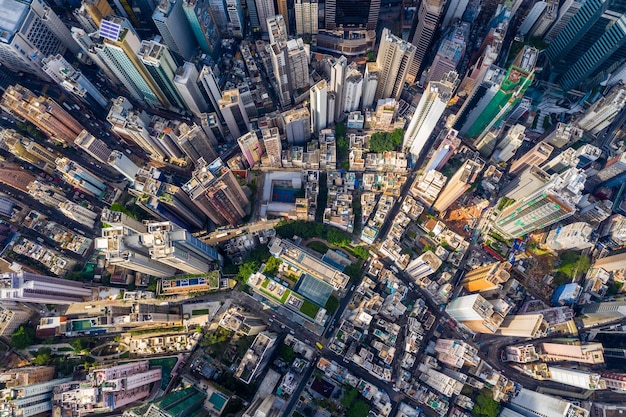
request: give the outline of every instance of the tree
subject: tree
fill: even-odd
[[[366,54],[367,60],[367,62],[375,62],[377,57],[377,56],[376,52],[369,52]]]
[[[340,231],[340,230],[334,228],[330,228],[327,233],[326,240],[332,245],[339,246],[343,246],[347,245],[352,241],[349,235]]]
[[[355,401],[352,406],[347,409],[346,417],[367,417],[370,411],[370,407],[365,401],[359,399],[359,400]]]
[[[341,161],[347,158],[349,149],[349,144],[347,139],[343,136],[340,136],[336,138],[336,151],[337,161]]]
[[[342,406],[346,407],[344,408],[349,408],[357,397],[358,396],[358,392],[355,388],[351,387],[345,391],[345,392],[343,397],[341,401]]]
[[[255,261],[250,261],[240,265],[240,266],[235,279],[240,282],[246,282],[249,277],[253,274],[258,271],[259,266]]]
[[[367,259],[369,255],[369,253],[368,249],[362,246],[355,246],[351,248],[352,253],[357,257],[363,261]]]
[[[270,257],[265,264],[265,268],[263,272],[266,276],[273,277],[275,277],[279,267],[282,263],[283,262],[279,259],[274,257]]]
[[[495,417],[499,414],[500,410],[500,404],[492,399],[489,395],[481,392],[481,393],[476,399],[475,404],[472,410],[472,415],[475,417]]]
[[[52,361],[51,350],[50,348],[42,348],[38,350],[33,362],[35,365],[42,366],[47,365]]]
[[[327,301],[324,307],[331,316],[335,311],[336,311],[339,306],[339,301],[336,297],[332,296],[330,296]]]
[[[13,348],[20,349],[24,349],[34,344],[35,340],[35,330],[31,327],[24,325],[20,325],[16,332],[15,331],[11,337],[11,344]]]
[[[557,269],[560,272],[564,274],[573,279],[582,274],[586,273],[590,266],[590,260],[589,256],[575,252],[564,252],[560,257],[560,264]]]
[[[279,357],[285,362],[289,364],[293,363],[296,357],[296,354],[293,348],[284,344],[281,344],[278,350]]]
[[[354,264],[350,264],[345,268],[343,272],[350,277],[350,280],[354,282],[358,280],[362,277],[363,273],[363,271],[358,265]]]

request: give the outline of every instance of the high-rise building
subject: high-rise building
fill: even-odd
[[[224,119],[232,137],[237,138],[246,133],[249,129],[250,123],[243,103],[237,89],[232,89],[223,92],[221,99],[218,100],[218,108]]]
[[[108,164],[123,175],[132,183],[134,182],[136,176],[139,171],[139,167],[127,157],[124,153],[120,151],[115,150],[110,153],[108,160]]]
[[[29,417],[37,415],[52,415],[52,403],[50,399],[56,386],[71,381],[72,377],[55,379],[47,378],[39,383],[21,384],[6,390],[6,396],[0,406],[0,411],[4,414],[19,417]]]
[[[459,132],[469,138],[476,138],[487,133],[494,127],[498,127],[519,102],[534,78],[534,73],[523,70],[512,65],[505,75],[502,69],[495,67],[490,68],[485,74],[483,81],[475,87],[473,92],[467,99],[457,115],[454,126]]]
[[[33,314],[33,312],[25,308],[23,308],[18,304],[3,302],[5,303],[0,304],[0,336],[10,337],[19,327],[21,325],[27,322]],[[29,378],[26,372],[26,377],[21,381],[22,385],[27,385]],[[0,377],[6,384],[6,380],[2,377],[6,376],[1,374]],[[54,374],[54,369],[50,375],[50,379]]]
[[[45,96],[36,96],[28,89],[19,85],[9,86],[5,91],[2,97],[0,104],[4,109],[20,118],[28,121],[50,137],[65,143],[72,145],[79,134],[84,130],[83,126],[68,113],[65,109],[50,98]]]
[[[277,0],[277,14],[279,14],[283,16],[286,28],[288,33],[292,33],[293,31],[292,27],[290,23],[290,19],[293,17],[293,13],[291,17],[290,16],[289,9],[288,7],[287,0]]]
[[[578,128],[571,124],[567,124],[559,122],[556,127],[556,129],[552,132],[545,138],[545,142],[557,148],[562,148],[568,145],[576,142],[582,138],[584,134],[583,130]]]
[[[343,105],[341,111],[343,113],[350,113],[359,109],[363,88],[363,74],[355,68],[349,68],[345,78],[343,97]]]
[[[493,156],[493,159],[497,162],[508,162],[515,154],[518,148],[523,144],[525,136],[525,126],[517,124],[510,128],[504,138],[496,147],[496,152]]]
[[[367,62],[365,68],[364,79],[363,83],[362,104],[362,109],[366,109],[371,108],[375,100],[378,83],[378,65],[374,62]]]
[[[240,10],[241,10],[241,5],[239,0],[209,0],[209,6],[220,34],[224,35],[228,34],[227,26],[229,22],[229,8],[228,6],[232,3],[237,3]],[[239,19],[240,22],[243,19]]]
[[[438,171],[431,169],[424,174],[416,178],[410,189],[411,195],[423,202],[429,208],[430,208],[439,195],[446,183],[447,177]]]
[[[14,132],[14,133],[4,135],[4,143],[10,152],[17,157],[32,164],[50,174],[55,174],[57,154],[50,151],[33,140],[22,136]]]
[[[251,131],[237,139],[238,144],[241,150],[243,156],[247,163],[250,168],[252,168],[258,163],[259,163],[263,155],[264,151],[262,144],[258,136],[255,131]]]
[[[179,67],[176,72],[174,80],[174,84],[178,92],[180,97],[184,103],[186,108],[190,110],[195,116],[199,117],[208,110],[208,104],[203,95],[198,84],[199,73],[195,65],[190,62],[185,62],[182,67]]]
[[[496,262],[466,272],[462,279],[461,283],[466,290],[470,292],[477,292],[490,291],[498,289],[509,280],[511,264],[507,262]]]
[[[218,156],[214,147],[217,143],[216,137],[211,138],[199,125],[195,124],[190,125],[186,123],[180,123],[175,132],[175,139],[178,146],[185,153],[192,163],[195,163],[198,159],[202,158],[205,160],[214,160]]]
[[[522,388],[517,395],[513,396],[509,405],[510,408],[524,417],[589,417],[589,412],[583,408],[576,406],[570,402],[524,388]]]
[[[447,305],[446,311],[452,318],[466,327],[473,332],[491,334],[495,333],[502,323],[504,319],[504,315],[495,304],[485,299],[480,293],[455,298]]]
[[[170,104],[180,109],[185,109],[185,103],[181,97],[174,83],[174,79],[176,75],[177,67],[175,60],[166,46],[153,40],[151,41],[142,41],[138,54],[146,68]]]
[[[203,87],[204,93],[208,100],[211,104],[219,119],[223,120],[219,104],[219,101],[222,97],[222,92],[219,86],[219,82],[211,67],[205,65],[200,72],[197,82]]]
[[[414,114],[405,133],[404,138],[403,148],[411,152],[415,157],[419,157],[423,149],[438,123],[446,108],[453,94],[458,81],[458,74],[455,72],[445,73],[441,80],[430,82],[427,86],[418,104]]]
[[[475,158],[474,160],[466,160],[464,163],[450,179],[447,185],[441,192],[433,205],[434,209],[440,212],[444,212],[464,193],[469,190],[484,166],[484,162],[479,158]]]
[[[549,43],[554,40],[559,33],[565,28],[581,6],[583,2],[579,0],[566,0],[560,7],[558,12],[558,16],[544,37],[544,40]]]
[[[435,273],[442,264],[442,260],[431,251],[426,251],[418,257],[412,260],[405,269],[405,272],[415,281],[419,284],[426,277]]]
[[[527,14],[522,23],[518,29],[519,36],[526,37],[533,28],[539,19],[545,11],[547,7],[547,2],[543,1],[537,1],[533,6]]]
[[[311,137],[311,121],[312,119],[309,111],[305,106],[300,108],[295,108],[287,111],[281,114],[282,121],[286,138],[289,145],[303,146],[308,142]]]
[[[0,26],[2,30],[0,34],[0,61],[2,65],[17,73],[23,71],[33,74],[47,81],[47,76],[41,69],[41,63],[42,59],[51,55],[63,54],[67,48],[74,54],[78,53],[80,48],[65,25],[54,11],[43,1],[21,0],[2,0],[1,8],[4,17],[0,17]]]
[[[263,39],[269,39],[269,33],[268,28],[267,19],[276,15],[276,11],[274,5],[274,0],[255,0],[256,9],[256,13],[258,18],[261,35]],[[255,30],[254,24],[252,27],[253,31]]]
[[[96,53],[102,62],[121,82],[135,99],[146,102],[152,105],[160,105],[168,107],[170,103],[137,54],[141,46],[141,41],[127,19],[114,16],[110,16],[102,21],[99,34],[102,38],[102,43],[94,46]]]
[[[590,108],[586,110],[582,118],[575,123],[580,128],[594,136],[610,125],[614,118],[619,114],[626,104],[626,88],[616,85],[604,96],[595,102]]]
[[[231,31],[233,36],[240,39],[243,38],[245,25],[244,14],[241,3],[241,0],[226,0],[226,8],[230,24]],[[252,20],[252,10],[250,10],[251,16],[251,22]],[[248,0],[248,4],[249,2],[252,0]],[[215,0],[220,1],[222,0]],[[258,23],[258,17],[257,20]]]
[[[149,253],[152,260],[172,267],[190,274],[198,274],[210,272],[213,263],[219,259],[217,250],[200,241],[188,231],[170,222],[147,223],[147,233],[142,235],[141,242],[149,248]]]
[[[294,4],[296,23],[296,35],[308,35],[306,34],[314,35],[318,33],[318,4],[317,0],[295,0]]]
[[[261,131],[263,142],[265,148],[266,154],[268,161],[267,165],[271,167],[278,168],[282,167],[282,151],[281,140],[278,128],[273,127],[271,128],[262,128]]]
[[[86,30],[90,33],[96,32],[99,29],[102,19],[114,13],[114,11],[106,0],[83,0],[80,7],[73,12],[74,15],[82,26]]]
[[[546,227],[574,214],[576,210],[576,204],[582,197],[586,176],[581,170],[571,169],[562,174],[553,176],[548,183],[536,190],[522,197],[513,204],[504,209],[494,222],[495,228],[504,236],[510,238],[522,236],[532,231]]]
[[[389,29],[385,28],[382,33],[380,44],[376,60],[376,64],[378,68],[378,81],[374,101],[383,98],[399,98],[409,71],[409,67],[413,61],[416,51],[415,46],[393,35]]]
[[[420,3],[417,15],[417,26],[411,43],[415,48],[415,52],[410,64],[407,76],[407,82],[413,83],[419,80],[419,76],[424,69],[427,58],[438,27],[440,18],[445,6],[445,1],[439,0],[425,0]]]
[[[223,141],[226,135],[223,127],[219,120],[217,113],[203,113],[200,118],[201,124],[202,129],[213,144],[217,144],[218,142]],[[211,160],[215,158],[209,158]]]
[[[542,141],[540,141],[529,151],[525,153],[520,157],[513,161],[509,170],[509,174],[517,176],[527,169],[534,165],[539,166],[548,160],[554,148],[550,145]]]
[[[439,135],[435,143],[437,147],[433,152],[430,159],[426,165],[425,172],[432,170],[440,170],[447,162],[461,144],[461,140],[458,136],[458,132],[453,129],[448,130],[442,130]]]
[[[549,232],[545,242],[545,245],[549,248],[556,251],[563,250],[581,250],[594,246],[590,236],[594,230],[587,222],[576,222],[563,226],[559,226],[558,228],[554,229]]]
[[[87,100],[91,99],[101,107],[106,108],[108,104],[108,99],[104,97],[94,84],[90,81],[78,70],[77,70],[59,54],[48,56],[42,60],[42,70],[54,81],[67,91],[73,94],[78,98]]]
[[[269,42],[270,44],[278,42],[285,42],[289,39],[287,25],[284,16],[280,14],[275,15],[267,18],[268,30]]]
[[[276,42],[270,44],[270,56],[280,102],[283,107],[289,106],[295,98],[302,94],[309,86],[308,51],[301,38],[289,40],[284,39],[282,35],[285,32],[278,30]],[[269,19],[268,22],[272,22],[275,19]],[[278,15],[279,20],[283,19]]]
[[[182,187],[199,209],[217,225],[238,225],[246,215],[246,208],[250,203],[234,175],[219,158],[209,164],[202,159],[198,160],[191,179]]]
[[[111,155],[111,149],[102,141],[91,134],[84,129],[78,136],[74,142],[74,144],[90,155],[99,162],[106,164],[109,159],[109,155]]]
[[[445,16],[442,21],[442,27],[448,27],[452,23],[457,20],[461,20],[469,2],[469,0],[452,0],[448,5]]]
[[[537,20],[530,31],[528,36],[535,37],[543,37],[544,35],[550,27],[556,20],[558,16],[559,5],[559,1],[551,0],[547,2],[546,7],[541,15]]]
[[[591,184],[598,186],[614,187],[622,183],[626,177],[626,153],[622,153],[608,160],[603,168],[596,173],[591,179]]]
[[[0,275],[0,301],[5,301],[26,302],[48,304],[71,304],[91,300],[93,290],[83,283],[24,272],[19,273],[6,273]]]
[[[453,28],[452,32],[442,41],[425,78],[425,84],[433,81],[437,81],[442,79],[446,73],[453,71],[457,71],[458,65],[462,62],[465,55],[466,47],[466,43],[469,36],[470,28],[469,23],[461,22]]]
[[[169,49],[189,62],[195,53],[197,45],[196,40],[188,20],[183,9],[184,0],[161,0],[154,12],[152,16],[153,21]]]
[[[106,185],[101,178],[100,178],[75,162],[66,157],[56,159],[56,164],[57,170],[61,175],[62,179],[69,184],[87,193],[96,197],[103,195],[106,189]]]
[[[310,107],[311,125],[313,132],[317,134],[323,129],[327,127],[328,121],[328,86],[326,80],[321,80],[310,88]]]
[[[345,0],[328,0],[325,4],[325,28],[332,30],[340,28],[364,28],[368,30],[375,30],[377,25],[381,2],[380,0],[361,0],[357,1]]]
[[[183,0],[183,11],[190,27],[201,50],[205,53],[215,58],[218,58],[221,40],[220,35],[220,30],[216,21],[215,16],[216,12],[211,9],[209,0]],[[223,13],[223,5],[220,13]]]
[[[552,179],[552,175],[549,174],[542,169],[536,166],[531,166],[529,169],[525,170],[519,175],[514,177],[512,181],[504,188],[502,193],[508,198],[517,201],[534,192],[547,184]]]
[[[336,104],[334,112],[329,112],[329,121],[338,121],[343,111],[343,106],[344,86],[346,75],[347,65],[347,58],[344,56],[341,57],[332,62],[330,68],[330,82],[328,86],[329,92],[333,92],[335,95]]]

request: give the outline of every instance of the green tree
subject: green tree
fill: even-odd
[[[253,274],[258,271],[259,265],[255,261],[250,261],[240,265],[240,266],[235,279],[240,282],[246,282],[249,277]]]
[[[42,366],[47,365],[52,361],[51,350],[50,348],[42,348],[37,351],[35,358],[34,357],[33,362],[35,365]]]
[[[608,288],[606,294],[607,295],[611,296],[620,293],[621,289],[623,286],[623,282],[619,282],[613,281],[609,283]]]
[[[480,392],[482,393],[476,398],[475,404],[471,412],[474,417],[495,417],[499,414],[500,410],[500,404],[492,399],[492,398],[489,394]]]
[[[566,252],[560,255],[560,264],[557,269],[560,272],[564,274],[573,279],[582,274],[586,273],[590,267],[590,260],[589,256],[575,252]]]
[[[365,401],[358,399],[360,400],[355,401],[352,406],[347,409],[346,417],[367,417],[370,411],[370,407]]]
[[[324,307],[331,316],[335,311],[336,311],[339,306],[339,301],[336,297],[332,296],[330,296],[327,301]]]
[[[355,388],[351,387],[349,387],[345,392],[343,397],[341,400],[342,407],[349,408],[357,397],[358,396],[358,392]]]
[[[357,257],[362,260],[366,260],[369,256],[369,251],[366,247],[360,246],[355,246],[351,248],[352,253]]]
[[[333,228],[329,228],[327,234],[326,239],[331,245],[340,246],[345,246],[351,243],[351,237],[347,234],[337,229]]]
[[[354,282],[358,281],[362,276],[363,274],[363,270],[356,264],[350,264],[345,268],[343,272],[350,277],[350,280]]]
[[[343,136],[338,136],[340,137],[336,137],[336,147],[337,159],[338,161],[342,161],[348,157],[349,148],[349,144],[347,139]]]
[[[13,348],[19,349],[23,349],[34,344],[36,338],[35,335],[35,331],[32,327],[24,325],[20,325],[18,329],[12,334],[11,339],[11,344]]]
[[[291,364],[295,360],[296,356],[296,354],[293,348],[284,344],[281,344],[278,350],[279,357],[285,362]]]
[[[282,263],[283,262],[279,259],[274,257],[270,257],[265,264],[265,268],[263,272],[266,276],[273,277],[275,277],[277,272],[278,272],[279,267]]]
[[[376,52],[369,52],[366,54],[367,60],[367,62],[375,62],[376,60],[377,55]]]

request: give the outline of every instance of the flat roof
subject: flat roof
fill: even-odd
[[[2,14],[0,14],[0,40],[7,43],[10,42],[16,32],[18,32],[30,8],[30,1],[4,0],[0,0],[0,10],[2,10]]]

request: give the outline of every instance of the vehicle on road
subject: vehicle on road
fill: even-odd
[[[316,341],[316,346],[319,350],[323,350],[323,345],[321,343],[317,342]]]

